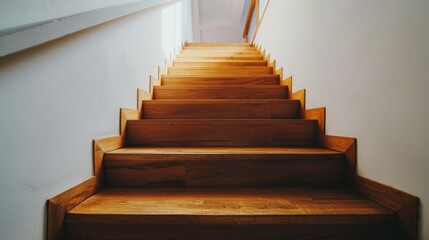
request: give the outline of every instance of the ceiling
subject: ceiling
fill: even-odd
[[[251,0],[193,0],[194,28],[194,42],[243,42],[242,35],[243,30],[247,14],[247,11]]]

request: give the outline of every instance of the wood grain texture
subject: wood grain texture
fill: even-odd
[[[312,109],[308,109],[304,111],[303,119],[309,119],[316,120],[318,123],[318,144],[320,145],[323,140],[325,133],[325,125],[326,116],[325,118],[326,109],[324,108],[316,108]]]
[[[202,47],[198,46],[198,47],[191,46],[187,46],[183,49],[186,50],[218,50],[222,51],[227,50],[244,51],[252,51],[256,49],[252,46],[227,46],[209,47]]]
[[[116,150],[106,154],[105,159],[105,180],[107,186],[130,186],[134,187],[155,186],[223,187],[264,186],[286,186],[325,187],[342,186],[345,175],[345,161],[343,153],[317,148],[245,148],[221,147],[189,148],[167,147],[124,148]]]
[[[225,99],[288,99],[288,90],[287,86],[264,85],[244,85],[214,86],[179,86],[163,86],[154,88],[154,99]]]
[[[93,141],[93,153],[94,171],[94,175],[96,178],[100,186],[101,185],[102,186],[104,180],[103,163],[104,154],[109,151],[115,150],[124,147],[125,143],[125,136],[115,136],[111,137],[101,139],[98,139]]]
[[[387,223],[355,224],[309,224],[301,225],[297,224],[285,225],[277,224],[279,225],[242,225],[236,224],[232,225],[208,224],[195,225],[163,224],[148,224],[142,225],[110,224],[72,223],[67,229],[69,237],[73,239],[78,239],[133,240],[174,240],[217,240],[221,239],[242,240],[259,240],[263,239],[278,240],[294,240],[313,239],[336,240],[400,240],[391,224]]]
[[[140,113],[141,113],[141,109],[143,100],[151,100],[153,99],[153,95],[152,92],[148,92],[145,90],[141,89],[137,89],[137,108]]]
[[[161,81],[153,76],[151,74],[149,77],[149,88],[151,93],[153,93],[154,89],[153,91],[154,87],[159,86],[161,85]]]
[[[163,86],[174,85],[279,85],[279,76],[272,74],[242,74],[238,75],[234,74],[229,75],[225,74],[213,75],[215,74],[207,75],[162,75],[161,81]]]
[[[267,61],[265,60],[200,60],[196,61],[188,59],[177,59],[173,61],[173,66],[226,66],[267,66]]]
[[[274,100],[260,99],[225,99],[215,100],[217,99],[203,100],[168,100],[144,101],[143,104],[142,118],[147,119],[292,119],[299,118],[300,110],[299,101],[295,100],[278,99]]]
[[[226,56],[234,55],[232,56],[239,55],[259,55],[259,52],[255,50],[246,51],[236,50],[190,50],[185,49],[180,52],[180,55],[188,55],[192,56],[199,55],[205,56],[203,55],[214,55],[223,56],[228,55]]]
[[[288,95],[291,96],[292,96],[292,86],[293,80],[292,76],[290,76],[280,82],[280,85],[285,86],[289,87],[288,88]]]
[[[248,38],[249,30],[252,19],[252,17],[254,13],[256,4],[256,0],[252,0],[250,3],[249,8],[248,12],[247,10],[246,23],[244,25],[243,34],[243,38],[249,39]]]
[[[399,222],[398,226],[406,239],[417,239],[418,237],[417,231],[418,223],[418,203],[419,201],[417,197],[381,183],[368,179],[358,175],[353,176],[353,183],[352,187],[356,192],[373,201],[395,212],[395,214]]]
[[[197,60],[263,60],[263,56],[259,55],[260,54],[250,55],[203,55],[188,55],[182,54],[184,55],[179,55],[178,54],[177,59],[195,60],[199,61]]]
[[[221,119],[213,120],[198,119],[190,120],[183,119],[177,120],[165,120],[132,120],[127,122],[127,143],[131,146],[141,145],[146,146],[315,146],[317,137],[317,122],[313,120],[297,120],[291,119],[277,120],[268,120],[264,119],[260,120],[225,120]]]
[[[69,211],[100,190],[101,187],[96,177],[92,177],[87,180],[48,200],[47,205],[47,240],[61,240],[64,236],[64,232],[66,212]]]
[[[352,179],[357,172],[356,169],[357,155],[356,157],[357,149],[356,151],[357,146],[356,139],[348,137],[336,136],[324,135],[320,143],[319,141],[319,146],[322,147],[333,150],[343,152],[345,153],[347,162],[347,169],[348,181],[350,185],[352,180]]]
[[[294,93],[293,92],[290,98],[291,99],[295,100],[299,100],[300,102],[301,109],[301,113],[300,115],[302,119],[304,116],[305,111],[306,107],[306,93],[305,89],[303,89],[298,91]]]
[[[283,79],[283,67],[280,68],[275,71],[275,74],[279,75],[280,79]]]
[[[126,136],[124,135],[126,132],[126,124],[128,120],[133,120],[140,119],[140,115],[138,110],[136,109],[131,109],[121,108],[120,113],[120,135],[122,136]]]
[[[233,47],[248,47],[253,46],[249,43],[200,43],[194,42],[196,43],[190,43],[190,42],[185,44],[185,47],[209,47],[207,48],[214,47],[220,47],[224,46]]]
[[[190,75],[213,74],[273,74],[273,68],[264,66],[248,66],[236,67],[232,66],[222,67],[179,67],[175,66],[177,67],[172,67],[168,68],[168,74],[179,75]]]
[[[339,224],[380,223],[391,220],[394,214],[389,210],[346,190],[333,189],[291,188],[145,188],[138,189],[127,188],[105,188],[69,212],[67,223],[89,223],[108,224],[123,223],[142,224],[146,223],[155,224],[252,224]]]

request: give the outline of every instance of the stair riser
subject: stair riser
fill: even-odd
[[[147,119],[294,119],[299,118],[300,110],[300,105],[299,101],[293,100],[286,100],[282,101],[274,100],[234,100],[224,101],[220,100],[212,101],[204,101],[199,101],[143,101],[142,118]]]
[[[256,76],[252,77],[209,77],[194,77],[184,76],[182,77],[178,76],[174,76],[164,75],[161,80],[162,85],[168,86],[169,85],[279,85],[279,78],[276,74],[270,77],[260,77]]]
[[[175,89],[159,87],[155,87],[154,92],[154,99],[288,99],[288,91],[287,87],[278,87],[268,88],[251,88],[253,89],[245,88],[240,89],[234,88],[212,88],[190,89]]]
[[[250,43],[246,43],[242,42],[244,43],[187,43],[186,42],[185,47],[199,46],[200,47],[210,47],[227,46],[254,46]]]
[[[237,69],[232,70],[224,69],[212,69],[214,70],[206,69],[201,70],[197,69],[177,69],[171,68],[169,69],[168,70],[168,74],[181,75],[192,75],[213,74],[219,74],[223,73],[228,74],[272,74],[273,70],[271,68],[261,69],[260,70],[256,69],[243,70]]]
[[[180,75],[192,75],[213,74],[271,74],[273,73],[272,68],[266,67],[267,68],[255,69],[250,68],[246,69],[230,69],[226,68],[222,69],[196,69],[198,68],[192,69],[185,69],[169,68],[168,71],[169,74]]]
[[[131,120],[127,122],[127,143],[131,146],[135,146],[139,145],[144,146],[315,146],[317,135],[317,121],[309,120],[191,120],[187,121],[163,120],[159,121],[155,120]]]
[[[206,59],[211,60],[209,59],[224,60],[263,60],[263,57],[259,55],[230,55],[218,56],[210,55],[212,56],[206,55],[187,55],[183,54],[176,57],[179,59],[185,59],[190,60],[194,59],[198,60],[202,59]]]
[[[128,240],[174,240],[217,240],[221,239],[238,240],[259,240],[263,239],[278,240],[290,239],[290,240],[313,239],[336,240],[396,240],[403,239],[399,231],[394,224],[390,223],[370,224],[286,224],[243,225],[236,224],[232,225],[200,224],[202,225],[186,224],[123,224],[120,220],[115,223],[109,224],[85,223],[81,224],[75,223],[68,224],[67,233],[68,239],[81,239]]]
[[[162,154],[164,155],[150,154],[143,156],[137,154],[133,155],[109,154],[105,156],[105,185],[115,187],[170,187],[174,186],[193,187],[252,187],[271,186],[294,187],[337,187],[343,185],[345,174],[345,161],[343,155],[300,155],[296,156],[280,155],[230,155],[226,154],[218,155],[202,154],[188,155]]]
[[[192,61],[189,60],[185,61],[175,61],[173,62],[173,66],[182,66],[203,67],[218,67],[239,66],[267,66],[267,62],[265,61],[243,61],[245,62],[237,61],[231,61],[227,62],[217,61],[219,62],[213,61]]]
[[[185,47],[184,50],[200,50],[207,51],[205,50],[214,51],[230,50],[239,51],[255,51],[257,50],[253,47],[243,46],[230,46],[212,47],[195,47],[191,46],[193,47]]]
[[[226,50],[222,51],[216,50],[212,51],[206,50],[205,51],[201,50],[182,50],[180,54],[180,55],[197,56],[203,56],[207,55],[212,56],[233,56],[240,55],[238,56],[251,55],[260,55],[260,53],[256,51],[242,51]]]

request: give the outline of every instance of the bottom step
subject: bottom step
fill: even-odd
[[[394,231],[393,223],[394,217],[392,212],[347,190],[294,188],[295,189],[267,188],[170,188],[154,189],[106,188],[101,191],[67,213],[66,224],[67,239],[400,239]]]

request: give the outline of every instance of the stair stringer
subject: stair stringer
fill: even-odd
[[[93,176],[79,184],[47,200],[47,213],[46,240],[62,240],[64,237],[64,226],[66,213],[96,193],[103,188],[104,179],[103,166],[103,159],[105,153],[124,147],[126,144],[125,131],[126,133],[126,124],[128,120],[132,120],[139,119],[141,115],[142,100],[153,100],[153,87],[160,85],[160,80],[150,74],[149,79],[149,91],[142,89],[137,89],[137,109],[120,108],[119,135],[93,140]],[[161,76],[161,72],[166,72],[171,63],[180,52],[175,49],[169,60],[165,59],[164,63],[164,67],[158,67],[158,76]],[[186,43],[182,43],[179,49],[183,49]]]
[[[346,187],[370,200],[379,204],[384,207],[393,211],[396,217],[397,222],[397,226],[402,234],[404,239],[414,240],[418,239],[418,205],[419,201],[418,197],[392,187],[361,176],[357,172],[357,139],[352,137],[335,136],[331,135],[326,135],[325,129],[326,115],[326,111],[325,107],[310,109],[306,109],[306,93],[304,89],[292,93],[292,76],[283,79],[283,67],[276,69],[276,60],[271,61],[271,57],[261,45],[253,44],[256,49],[273,68],[274,72],[280,76],[280,85],[288,86],[289,98],[299,100],[301,104],[301,118],[306,119],[318,120],[318,138],[317,140],[318,146],[345,153],[346,159]]]

